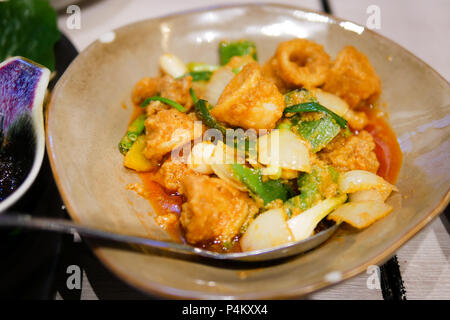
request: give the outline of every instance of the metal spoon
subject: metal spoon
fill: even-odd
[[[172,242],[154,240],[146,238],[120,234],[115,233],[85,226],[62,219],[44,218],[33,217],[28,215],[10,212],[11,213],[0,215],[0,227],[19,227],[71,234],[77,233],[82,236],[112,241],[122,243],[142,245],[153,249],[185,255],[194,255],[219,260],[250,261],[265,261],[283,258],[299,254],[312,249],[318,246],[327,240],[338,228],[338,223],[302,241],[294,242],[278,247],[255,251],[238,253],[218,253],[183,244]]]

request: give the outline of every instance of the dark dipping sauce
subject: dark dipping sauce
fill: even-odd
[[[0,201],[2,201],[10,195],[22,184],[30,170],[31,169],[34,157],[34,136],[32,132],[31,126],[25,126],[22,128],[14,131],[8,136],[7,141],[0,149]],[[0,139],[1,142],[4,139]]]

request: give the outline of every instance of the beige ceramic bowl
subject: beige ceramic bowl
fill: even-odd
[[[262,63],[270,57],[280,41],[296,37],[305,37],[321,43],[333,58],[344,45],[353,45],[367,55],[384,83],[381,101],[386,102],[390,112],[390,120],[400,142],[404,158],[397,185],[402,195],[391,199],[397,209],[387,217],[360,232],[343,227],[328,243],[306,254],[274,263],[256,264],[221,264],[198,260],[182,260],[167,256],[148,254],[138,250],[107,248],[92,242],[93,249],[102,262],[123,280],[146,292],[169,297],[210,298],[283,298],[300,296],[365,271],[368,266],[384,262],[403,244],[441,212],[449,202],[450,168],[449,156],[450,144],[450,86],[438,73],[400,46],[356,24],[297,8],[270,4],[222,7],[188,12],[140,22],[115,30],[115,39],[111,42],[96,41],[80,54],[59,81],[53,93],[47,116],[47,143],[53,171],[61,194],[72,218],[80,223],[116,231],[163,239],[168,237],[153,221],[149,203],[126,189],[125,184],[139,182],[139,177],[122,167],[122,156],[116,147],[127,126],[132,110],[129,98],[132,87],[140,78],[158,74],[158,57],[165,52],[175,53],[184,61],[218,62],[217,47],[219,40],[247,38],[255,41]]]

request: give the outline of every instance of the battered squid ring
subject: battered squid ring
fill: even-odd
[[[288,84],[295,86],[312,87],[316,87],[324,83],[331,63],[330,57],[324,50],[322,46],[306,39],[295,39],[283,42],[279,44],[275,56],[277,60],[279,69],[279,73],[282,79]]]

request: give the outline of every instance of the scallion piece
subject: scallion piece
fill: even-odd
[[[191,62],[186,65],[186,66],[189,72],[213,72],[219,68],[219,66],[215,65],[208,64],[199,62]]]
[[[155,96],[147,98],[142,102],[141,107],[145,107],[152,101],[159,101],[168,105],[176,109],[181,112],[186,112],[186,109],[180,104],[170,99],[159,96]]]
[[[190,75],[192,77],[192,81],[196,82],[201,81],[209,81],[212,75],[212,72],[208,71],[200,71],[196,72],[192,71],[193,72],[190,72],[186,75]]]
[[[124,155],[126,154],[137,139],[137,137],[143,133],[145,129],[145,124],[146,116],[145,114],[141,114],[130,124],[125,135],[124,135],[119,143],[119,151]]]
[[[327,108],[315,102],[305,102],[307,103],[302,103],[298,104],[285,108],[284,112],[282,113],[286,114],[290,113],[309,112],[322,112],[326,113],[332,117],[340,127],[345,129],[347,126],[347,122],[346,120]]]
[[[202,120],[207,127],[216,129],[220,131],[225,137],[226,134],[226,127],[217,121],[211,114],[209,110],[210,110],[208,102],[205,100],[201,99],[194,103],[195,112],[198,118]],[[192,91],[191,94],[192,96]]]
[[[196,102],[197,104],[198,99],[195,93],[195,92],[191,86],[190,90],[190,94],[193,100],[194,105]]]

